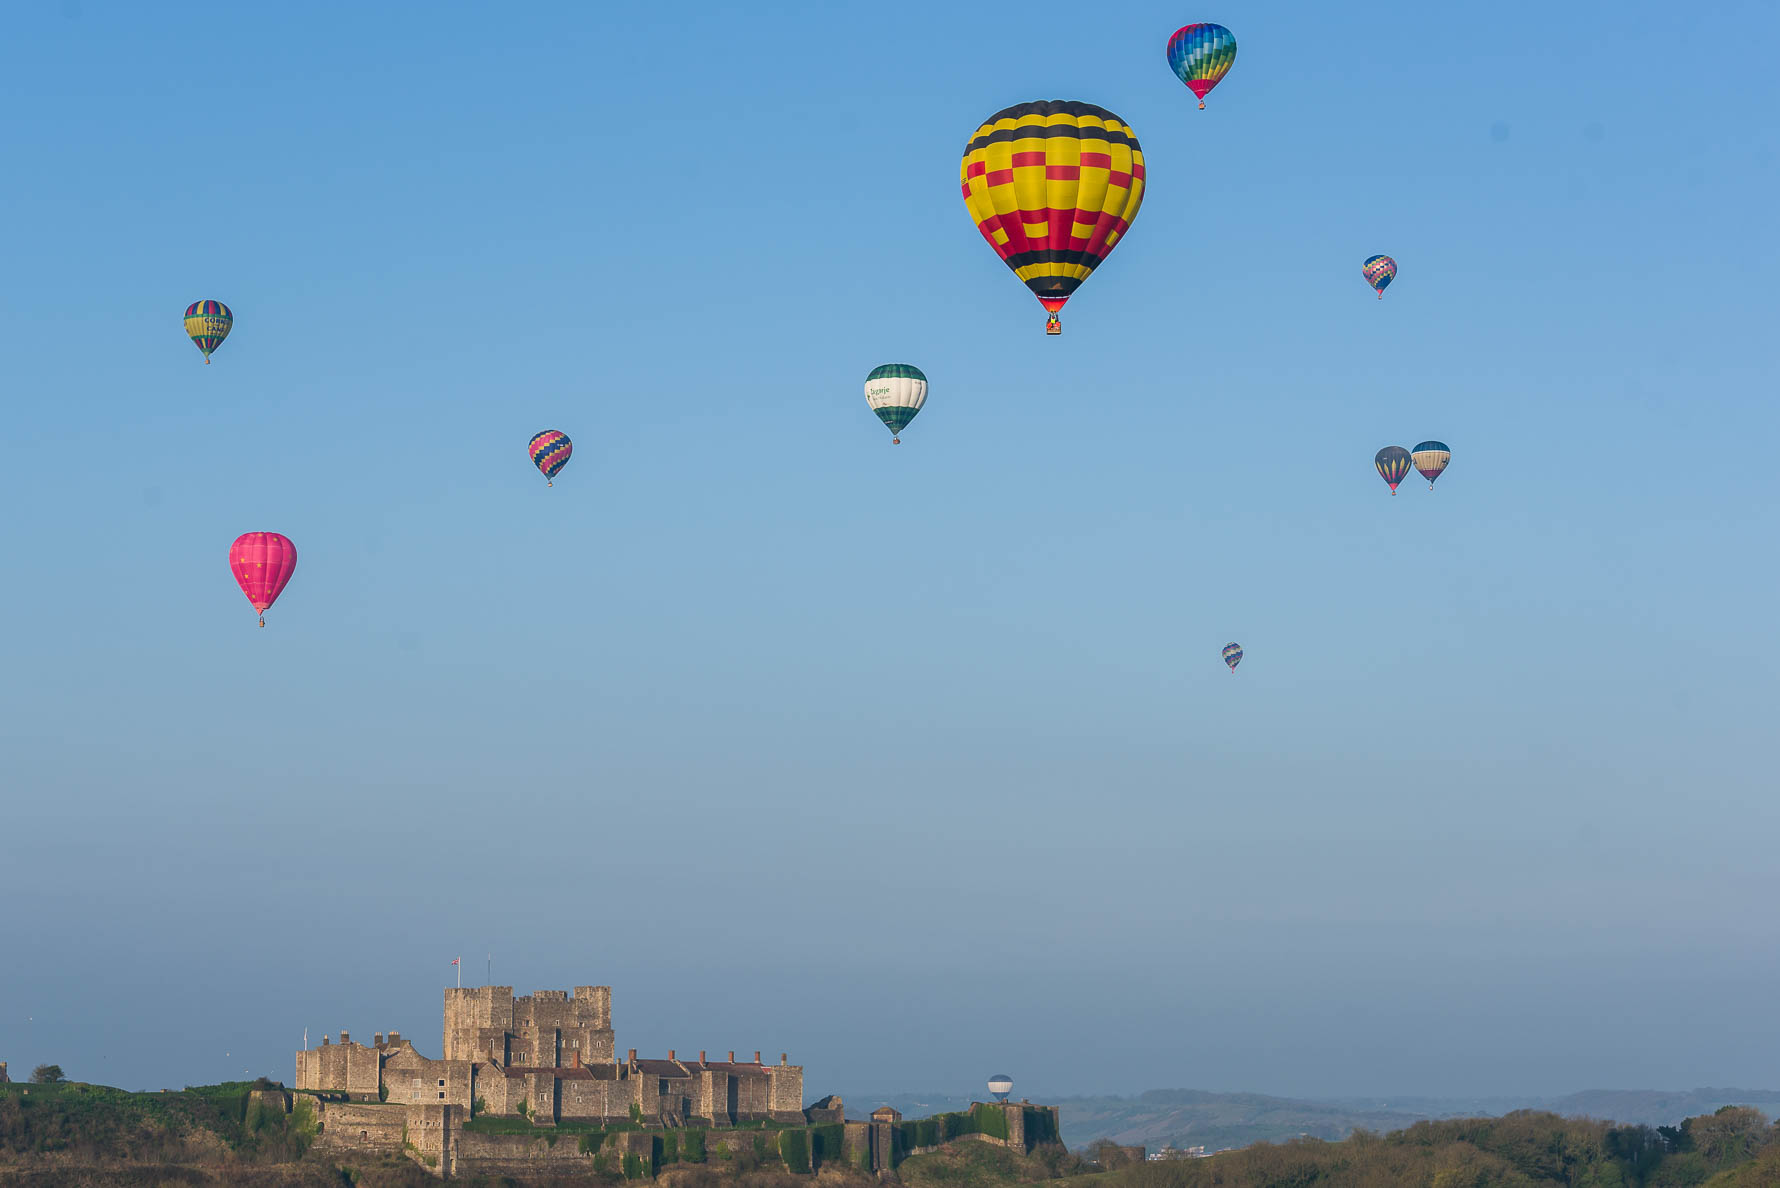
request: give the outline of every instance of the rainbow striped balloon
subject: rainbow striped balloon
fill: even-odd
[[[1397,264],[1391,257],[1383,255],[1374,255],[1363,262],[1363,275],[1366,280],[1377,292],[1381,301],[1385,289],[1391,284],[1397,273]]]
[[[1233,642],[1226,645],[1222,651],[1223,659],[1233,673],[1243,657],[1244,651],[1238,643]]]
[[[209,365],[211,353],[226,339],[232,327],[233,317],[231,310],[220,301],[201,300],[191,304],[184,313],[184,329],[203,354],[205,363]]]
[[[556,430],[546,430],[536,434],[530,439],[529,454],[532,461],[547,480],[547,486],[553,486],[553,479],[569,461],[572,453],[572,442],[566,434]]]
[[[1205,109],[1205,97],[1225,76],[1233,64],[1236,52],[1236,42],[1231,32],[1221,25],[1210,23],[1196,23],[1183,26],[1170,37],[1167,48],[1167,57],[1170,67],[1199,100],[1199,109]]]

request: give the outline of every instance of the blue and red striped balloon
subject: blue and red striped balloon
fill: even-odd
[[[566,434],[556,430],[546,430],[538,433],[530,439],[529,452],[532,461],[547,480],[547,486],[553,486],[553,479],[568,462],[572,453],[572,442]]]

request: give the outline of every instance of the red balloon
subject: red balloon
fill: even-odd
[[[293,575],[297,557],[295,546],[286,536],[272,532],[249,532],[241,535],[231,545],[229,557],[231,569],[241,589],[255,609],[261,613],[260,626],[264,626],[263,612],[275,602]]]

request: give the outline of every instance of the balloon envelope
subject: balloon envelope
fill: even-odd
[[[220,301],[200,300],[189,305],[184,316],[184,326],[187,333],[202,352],[207,364],[211,354],[226,338],[232,328],[233,316],[229,308]]]
[[[1011,1091],[1013,1087],[1013,1080],[1004,1074],[998,1074],[988,1079],[987,1086],[990,1092],[998,1097],[1005,1098]]]
[[[1222,651],[1223,659],[1233,673],[1242,659],[1244,654],[1242,647],[1238,643],[1233,642],[1226,645]]]
[[[1057,100],[1019,104],[992,115],[972,134],[961,161],[961,188],[970,215],[988,244],[1051,314],[1046,332],[1060,332],[1058,311],[1125,235],[1143,202],[1145,172],[1141,147],[1131,129],[1118,116],[1092,104]]]
[[[241,535],[232,543],[229,553],[230,567],[241,589],[255,609],[263,614],[278,598],[293,575],[297,556],[294,544],[285,536],[272,532],[249,532]]]
[[[1363,275],[1366,280],[1377,292],[1381,300],[1385,289],[1392,283],[1397,273],[1397,265],[1391,257],[1375,254],[1363,263]]]
[[[553,479],[568,462],[572,453],[572,442],[566,434],[556,430],[546,430],[535,434],[530,440],[528,448],[531,460],[548,481]]]
[[[899,441],[899,434],[914,418],[924,405],[928,389],[927,377],[916,366],[901,363],[878,366],[868,374],[864,389],[869,406],[892,433],[893,441]]]
[[[1390,487],[1393,494],[1411,467],[1411,457],[1408,451],[1399,446],[1390,446],[1379,450],[1375,457],[1375,467],[1380,475]]]
[[[1424,441],[1415,446],[1411,455],[1413,465],[1429,483],[1431,490],[1435,481],[1450,463],[1450,450],[1444,443],[1436,441]]]
[[[1209,23],[1197,23],[1183,26],[1170,37],[1167,48],[1167,57],[1170,67],[1200,101],[1199,106],[1203,110],[1205,96],[1230,71],[1236,52],[1236,42],[1230,31],[1221,25]]]

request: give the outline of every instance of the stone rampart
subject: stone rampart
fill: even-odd
[[[405,1134],[406,1107],[377,1104],[330,1102],[316,1100],[315,1104],[320,1130],[314,1145],[317,1151],[336,1153],[387,1154],[402,1151]]]

